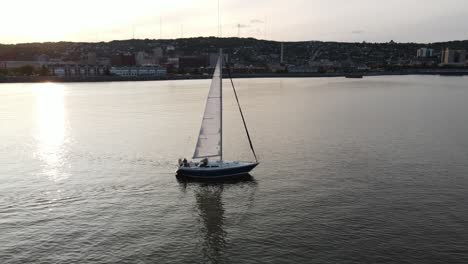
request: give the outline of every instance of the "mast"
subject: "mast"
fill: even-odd
[[[220,106],[220,125],[221,123],[220,130],[220,160],[223,161],[223,107],[222,82],[222,78],[223,62],[223,58],[222,49],[219,50],[220,62]]]
[[[222,50],[220,47],[219,51],[220,69],[220,117],[220,161],[223,161],[223,106],[222,85],[222,80],[223,60]],[[221,32],[220,10],[220,0],[217,1],[218,7],[218,38],[220,38],[222,33]]]

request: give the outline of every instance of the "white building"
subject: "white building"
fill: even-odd
[[[161,67],[157,66],[150,66],[136,67],[132,66],[134,67],[111,67],[110,70],[110,74],[125,77],[138,77],[142,76],[155,77],[165,77],[167,73],[167,72],[166,68]]]
[[[141,52],[137,52],[137,53],[135,56],[135,61],[138,66],[153,65],[154,65],[154,58],[149,54],[145,52],[139,51]]]
[[[178,68],[179,68],[179,58],[175,57],[171,58],[167,58],[167,64],[173,65],[173,67]]]
[[[462,66],[466,64],[466,51],[464,50],[455,50],[447,48],[442,50],[441,58],[442,62],[442,66],[443,65]]]
[[[52,71],[53,75],[62,77],[66,75],[66,72],[65,67],[61,66],[63,67],[56,67],[52,68]]]
[[[70,77],[79,77],[105,75],[108,68],[105,66],[80,65],[75,64],[55,64],[47,66],[52,75],[63,77],[65,76]]]
[[[421,48],[417,50],[417,57],[432,57],[434,52],[434,50],[429,48]]]

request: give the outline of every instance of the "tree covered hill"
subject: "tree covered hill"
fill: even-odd
[[[165,50],[169,47],[174,47],[174,51],[166,55],[175,56],[198,56],[216,52],[220,47],[231,57],[231,61],[240,63],[259,64],[278,62],[281,48],[281,42],[255,39],[251,38],[229,38],[199,37],[197,38],[171,39],[166,40],[144,39],[118,40],[107,42],[90,43],[76,42],[56,42],[13,44],[0,44],[0,60],[34,60],[40,55],[46,55],[51,58],[61,59],[65,61],[78,61],[91,52],[95,52],[98,57],[110,57],[118,53],[135,53],[141,51],[150,53],[159,46]],[[356,63],[383,62],[390,62],[397,59],[402,60],[414,58],[417,49],[423,47],[434,48],[436,55],[445,47],[468,50],[468,40],[456,41],[424,44],[420,43],[396,43],[392,41],[387,43],[370,43],[366,42],[356,43],[311,41],[291,42],[284,42],[284,54],[285,62],[295,64],[302,64],[312,60],[349,61]]]

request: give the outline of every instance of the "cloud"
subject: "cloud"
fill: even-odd
[[[354,30],[350,33],[355,34],[362,34],[366,32],[362,30],[361,30]]]
[[[250,23],[254,24],[259,23],[264,23],[264,21],[257,19],[252,19],[251,18]]]

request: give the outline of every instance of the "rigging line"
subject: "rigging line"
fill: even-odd
[[[241,116],[244,126],[248,139],[250,146],[250,147],[252,151],[256,162],[258,163],[257,155],[256,154],[251,140],[247,126],[245,120],[242,110],[240,105],[235,87],[231,76],[231,73],[229,65],[227,65],[227,70],[232,86],[237,103]]]

